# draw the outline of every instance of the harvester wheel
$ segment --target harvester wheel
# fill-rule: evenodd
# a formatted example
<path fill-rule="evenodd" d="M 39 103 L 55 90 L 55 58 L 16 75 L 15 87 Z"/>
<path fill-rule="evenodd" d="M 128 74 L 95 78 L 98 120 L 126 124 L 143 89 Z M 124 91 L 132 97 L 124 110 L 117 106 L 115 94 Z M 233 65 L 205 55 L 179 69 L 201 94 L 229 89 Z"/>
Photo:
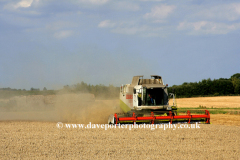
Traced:
<path fill-rule="evenodd" d="M 113 125 L 116 124 L 116 118 L 114 117 L 115 116 L 111 114 L 108 119 L 108 123 L 109 125 Z"/>

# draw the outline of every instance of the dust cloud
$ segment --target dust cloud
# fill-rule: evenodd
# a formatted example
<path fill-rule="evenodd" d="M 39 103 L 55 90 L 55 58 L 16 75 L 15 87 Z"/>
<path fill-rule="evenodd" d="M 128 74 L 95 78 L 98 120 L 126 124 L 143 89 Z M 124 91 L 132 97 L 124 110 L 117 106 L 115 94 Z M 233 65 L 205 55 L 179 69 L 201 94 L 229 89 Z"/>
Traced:
<path fill-rule="evenodd" d="M 95 100 L 94 95 L 92 94 L 65 94 L 57 97 L 55 105 L 55 107 L 63 122 L 68 122 L 85 123 L 85 124 L 90 122 L 93 123 L 102 124 L 107 123 L 108 117 L 111 114 L 117 113 L 121 112 L 119 105 L 119 101 L 118 99 L 108 100 Z"/>
<path fill-rule="evenodd" d="M 21 96 L 17 96 L 9 99 L 4 99 L 0 100 L 0 121 L 18 120 L 19 121 L 44 121 L 76 123 L 83 123 L 87 124 L 88 122 L 99 124 L 103 124 L 107 123 L 108 117 L 111 114 L 117 113 L 121 112 L 118 99 L 104 100 L 95 100 L 94 94 L 83 93 L 79 94 L 67 93 L 60 93 L 56 95 L 49 95 L 45 96 L 41 95 Z"/>

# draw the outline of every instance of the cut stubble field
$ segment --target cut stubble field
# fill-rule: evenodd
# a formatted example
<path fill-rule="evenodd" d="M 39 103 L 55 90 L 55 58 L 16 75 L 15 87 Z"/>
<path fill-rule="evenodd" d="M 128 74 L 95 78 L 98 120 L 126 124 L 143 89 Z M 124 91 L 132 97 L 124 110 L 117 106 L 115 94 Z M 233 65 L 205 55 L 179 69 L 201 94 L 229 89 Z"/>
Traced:
<path fill-rule="evenodd" d="M 114 128 L 105 130 L 100 128 L 96 129 L 64 128 L 60 129 L 56 127 L 57 120 L 62 120 L 59 116 L 55 117 L 55 111 L 49 112 L 41 112 L 41 114 L 35 112 L 30 116 L 26 116 L 32 112 L 15 112 L 13 117 L 8 118 L 12 112 L 0 112 L 0 124 L 0 157 L 3 159 L 161 159 L 240 159 L 240 115 L 211 114 L 211 120 L 212 124 L 200 124 L 200 128 L 191 129 L 187 128 L 172 130 L 174 129 L 157 129 L 153 130 L 149 129 L 124 129 Z M 85 123 L 97 119 L 94 123 L 104 124 L 108 121 L 104 119 L 112 112 L 118 112 L 120 108 L 117 108 L 118 100 L 98 100 L 93 105 L 89 105 L 87 110 L 74 110 L 74 112 L 84 112 L 87 116 L 82 119 L 71 114 L 66 110 L 63 112 L 71 115 L 65 117 L 64 123 Z M 201 98 L 188 99 L 177 99 L 178 107 L 191 107 L 184 104 L 190 104 L 195 101 L 194 107 L 202 106 L 212 107 L 208 96 L 207 99 Z M 215 104 L 217 108 L 225 108 L 234 104 L 238 104 L 239 97 L 232 101 L 225 101 L 228 105 L 220 102 L 216 105 L 216 101 L 220 99 L 228 99 L 228 97 L 213 97 L 211 101 Z M 198 99 L 197 103 L 195 99 Z M 96 112 L 91 114 L 90 112 Z"/>
<path fill-rule="evenodd" d="M 19 122 L 14 121 L 10 122 L 0 122 L 1 129 L 0 138 L 0 157 L 3 159 L 83 159 L 239 159 L 240 157 L 240 127 L 219 125 L 212 125 L 200 124 L 200 128 L 196 129 L 165 129 L 167 130 L 159 129 L 152 130 L 148 129 L 131 129 L 133 130 L 113 128 L 108 130 L 100 129 L 69 129 L 65 128 L 59 129 L 56 127 L 56 123 L 48 122 Z"/>

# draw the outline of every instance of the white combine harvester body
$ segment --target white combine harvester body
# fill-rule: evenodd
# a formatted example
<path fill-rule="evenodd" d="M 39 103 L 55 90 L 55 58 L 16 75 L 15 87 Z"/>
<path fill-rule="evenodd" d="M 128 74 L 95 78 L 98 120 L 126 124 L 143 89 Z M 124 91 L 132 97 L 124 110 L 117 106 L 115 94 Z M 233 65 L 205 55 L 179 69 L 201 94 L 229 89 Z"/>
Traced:
<path fill-rule="evenodd" d="M 132 110 L 146 110 L 144 109 L 153 110 L 172 110 L 172 107 L 175 107 L 173 103 L 173 105 L 169 105 L 168 100 L 168 96 L 167 87 L 168 86 L 163 84 L 162 77 L 157 75 L 151 75 L 152 79 L 143 79 L 143 76 L 134 76 L 131 84 L 122 85 L 120 89 L 120 106 L 123 111 L 125 113 Z"/>
<path fill-rule="evenodd" d="M 151 75 L 151 79 L 143 79 L 143 76 L 134 76 L 131 84 L 122 85 L 120 88 L 120 107 L 124 113 L 115 113 L 114 115 L 110 115 L 108 119 L 108 124 L 137 123 L 152 123 L 150 124 L 159 123 L 190 123 L 195 122 L 210 123 L 210 115 L 208 110 L 204 110 L 205 114 L 197 115 L 191 115 L 189 110 L 186 115 L 179 115 L 177 111 L 177 107 L 175 106 L 174 99 L 174 94 L 170 93 L 169 95 L 173 96 L 173 104 L 169 105 L 167 86 L 163 84 L 162 77 L 157 75 Z"/>

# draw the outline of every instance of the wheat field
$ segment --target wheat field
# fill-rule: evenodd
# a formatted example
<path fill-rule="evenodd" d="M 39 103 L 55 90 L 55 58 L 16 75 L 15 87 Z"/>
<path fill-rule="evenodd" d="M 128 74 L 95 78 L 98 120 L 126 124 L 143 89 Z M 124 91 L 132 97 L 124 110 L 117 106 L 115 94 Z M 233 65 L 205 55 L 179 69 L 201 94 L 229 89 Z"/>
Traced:
<path fill-rule="evenodd" d="M 160 129 L 160 128 L 152 130 L 148 128 L 136 129 L 108 128 L 107 130 L 99 128 L 58 128 L 56 124 L 60 121 L 64 124 L 84 123 L 85 125 L 89 122 L 103 124 L 107 123 L 107 116 L 113 112 L 119 112 L 118 104 L 118 100 L 99 100 L 89 103 L 79 103 L 82 105 L 75 105 L 65 104 L 60 106 L 55 110 L 0 112 L 0 155 L 1 159 L 240 159 L 240 115 L 211 115 L 211 124 L 200 124 L 200 128 L 192 128 Z M 182 99 L 176 99 L 180 106 L 181 101 L 184 108 L 186 104 L 190 104 L 198 99 L 195 107 L 206 104 L 213 105 L 213 103 L 218 107 L 230 106 L 235 103 L 237 104 L 238 97 L 213 97 L 209 98 Z M 216 103 L 220 99 L 228 99 L 228 101 Z M 68 108 L 73 109 L 73 112 L 70 112 Z M 230 101 L 231 98 L 235 99 Z"/>
<path fill-rule="evenodd" d="M 240 127 L 220 125 L 209 125 L 203 124 L 197 129 L 165 129 L 167 130 L 159 129 L 152 130 L 148 129 L 134 129 L 130 130 L 126 129 L 110 129 L 106 130 L 102 129 L 69 129 L 65 128 L 59 129 L 56 127 L 56 123 L 50 122 L 35 122 L 14 121 L 0 122 L 1 129 L 0 138 L 0 155 L 1 159 L 240 159 Z"/>
<path fill-rule="evenodd" d="M 212 108 L 210 107 L 217 108 L 240 108 L 240 96 L 222 96 L 218 97 L 206 97 L 188 98 L 179 98 L 175 99 L 175 102 L 179 108 L 195 108 L 200 106 L 198 105 L 205 106 L 208 108 Z M 173 104 L 173 100 L 171 99 L 169 102 L 169 104 Z"/>

